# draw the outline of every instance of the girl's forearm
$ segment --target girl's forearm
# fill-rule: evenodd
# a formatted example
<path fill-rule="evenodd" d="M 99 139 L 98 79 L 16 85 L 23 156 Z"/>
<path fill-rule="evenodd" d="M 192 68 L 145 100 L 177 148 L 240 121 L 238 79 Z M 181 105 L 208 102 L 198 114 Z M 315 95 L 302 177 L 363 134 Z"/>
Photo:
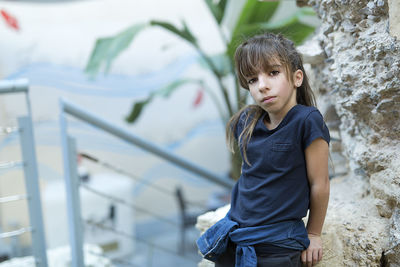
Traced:
<path fill-rule="evenodd" d="M 326 182 L 311 185 L 310 190 L 310 208 L 308 221 L 307 226 L 307 230 L 309 234 L 321 235 L 323 225 L 325 218 L 329 200 L 329 194 L 330 190 L 329 179 L 320 179 Z"/>

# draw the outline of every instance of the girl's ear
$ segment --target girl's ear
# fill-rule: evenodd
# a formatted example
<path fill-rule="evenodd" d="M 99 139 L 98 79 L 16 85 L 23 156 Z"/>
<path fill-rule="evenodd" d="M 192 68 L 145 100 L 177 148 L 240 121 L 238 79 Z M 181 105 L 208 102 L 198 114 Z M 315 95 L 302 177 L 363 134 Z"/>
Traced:
<path fill-rule="evenodd" d="M 295 71 L 293 75 L 294 86 L 297 88 L 298 87 L 300 87 L 303 81 L 303 72 L 299 69 Z"/>

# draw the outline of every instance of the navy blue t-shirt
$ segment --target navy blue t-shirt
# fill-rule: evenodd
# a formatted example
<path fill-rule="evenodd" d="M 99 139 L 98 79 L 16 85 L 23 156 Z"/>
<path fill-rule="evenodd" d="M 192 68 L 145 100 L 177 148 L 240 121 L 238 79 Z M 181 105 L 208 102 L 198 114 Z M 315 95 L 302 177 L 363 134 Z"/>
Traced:
<path fill-rule="evenodd" d="M 279 125 L 274 130 L 269 130 L 263 122 L 266 113 L 261 116 L 254 129 L 253 134 L 247 146 L 247 158 L 251 165 L 249 165 L 244 161 L 242 167 L 242 173 L 240 178 L 233 188 L 230 214 L 230 218 L 238 223 L 240 227 L 248 227 L 269 224 L 289 220 L 299 220 L 306 216 L 309 205 L 309 186 L 306 169 L 305 150 L 316 138 L 323 138 L 329 144 L 330 138 L 329 131 L 320 112 L 316 108 L 298 104 L 289 111 Z M 241 115 L 235 133 L 236 139 L 245 127 L 246 110 Z M 243 152 L 240 148 L 242 154 L 243 158 Z"/>

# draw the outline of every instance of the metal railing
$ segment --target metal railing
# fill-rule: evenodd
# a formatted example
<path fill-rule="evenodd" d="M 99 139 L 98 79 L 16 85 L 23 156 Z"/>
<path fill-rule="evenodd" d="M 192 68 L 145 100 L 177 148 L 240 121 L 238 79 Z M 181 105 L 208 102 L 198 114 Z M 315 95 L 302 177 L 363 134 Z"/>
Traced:
<path fill-rule="evenodd" d="M 41 206 L 38 175 L 33 128 L 31 112 L 31 107 L 28 92 L 28 79 L 10 81 L 0 81 L 0 94 L 19 93 L 25 93 L 28 116 L 18 117 L 18 127 L 0 127 L 0 135 L 8 135 L 14 132 L 18 132 L 20 139 L 20 143 L 23 161 L 19 162 L 9 161 L 0 163 L 0 169 L 10 169 L 22 166 L 24 174 L 26 191 L 26 195 L 17 195 L 4 197 L 0 198 L 0 204 L 6 204 L 13 201 L 27 200 L 29 215 L 30 226 L 25 227 L 11 232 L 0 233 L 0 239 L 4 238 L 8 238 L 21 235 L 30 231 L 32 238 L 32 250 L 35 260 L 36 266 L 48 267 L 47 261 L 45 237 L 43 223 L 42 206 Z"/>
<path fill-rule="evenodd" d="M 234 183 L 231 179 L 217 175 L 191 162 L 149 142 L 133 134 L 106 121 L 76 105 L 65 100 L 60 100 L 60 119 L 61 139 L 63 150 L 64 171 L 67 194 L 67 198 L 68 220 L 72 259 L 72 266 L 76 267 L 83 266 L 84 259 L 83 252 L 83 236 L 80 201 L 79 187 L 117 203 L 124 205 L 137 211 L 150 214 L 157 219 L 172 224 L 176 224 L 176 222 L 170 219 L 162 217 L 117 197 L 111 195 L 107 193 L 98 191 L 85 185 L 79 181 L 76 159 L 78 154 L 75 139 L 68 135 L 67 114 L 93 126 L 118 138 L 130 144 L 140 148 L 194 174 L 202 177 L 217 185 L 231 189 Z M 159 246 L 146 240 L 141 240 L 138 237 L 102 224 L 91 221 L 86 221 L 86 223 L 101 229 L 112 232 L 116 235 L 122 236 L 143 242 L 154 248 L 160 249 L 169 253 L 177 253 L 169 249 Z M 85 158 L 95 162 L 115 171 L 126 175 L 141 182 L 140 178 L 135 176 L 109 164 L 101 161 L 90 155 L 84 154 L 80 154 Z M 168 194 L 174 194 L 163 188 L 154 185 L 146 184 L 161 192 Z"/>

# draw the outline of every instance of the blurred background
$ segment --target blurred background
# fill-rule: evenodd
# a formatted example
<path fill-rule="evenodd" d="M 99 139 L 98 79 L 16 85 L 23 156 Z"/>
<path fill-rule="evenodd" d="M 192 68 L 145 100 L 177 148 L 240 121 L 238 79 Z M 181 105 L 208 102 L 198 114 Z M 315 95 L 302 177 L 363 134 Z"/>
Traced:
<path fill-rule="evenodd" d="M 8 163 L 22 161 L 19 132 L 5 131 L 6 127 L 18 127 L 17 117 L 28 115 L 32 116 L 46 248 L 52 250 L 68 247 L 70 243 L 68 225 L 65 173 L 60 126 L 60 98 L 68 101 L 122 130 L 128 132 L 165 151 L 194 164 L 227 182 L 221 185 L 144 150 L 72 116 L 67 116 L 69 134 L 76 139 L 77 147 L 76 163 L 78 172 L 83 239 L 84 244 L 93 244 L 101 248 L 99 254 L 109 260 L 106 264 L 121 266 L 195 266 L 200 259 L 195 244 L 198 233 L 194 226 L 195 216 L 229 203 L 230 189 L 228 184 L 236 179 L 241 160 L 231 156 L 225 145 L 225 124 L 228 118 L 244 104 L 249 102 L 234 77 L 232 57 L 235 48 L 245 37 L 266 31 L 281 32 L 299 44 L 311 36 L 319 22 L 312 10 L 298 7 L 295 0 L 270 1 L 158 0 L 139 1 L 117 0 L 63 0 L 0 1 L 0 80 L 28 79 L 30 108 L 23 94 L 0 94 L 0 125 L 5 133 L 0 136 L 0 162 L 4 163 L 0 169 L 0 200 L 13 195 L 25 194 L 25 184 L 22 169 Z M 27 201 L 0 202 L 0 232 L 11 232 L 30 225 Z M 12 237 L 0 236 L 0 261 L 32 256 L 32 239 L 29 231 Z M 63 266 L 61 262 L 55 263 L 49 255 L 49 265 Z"/>

